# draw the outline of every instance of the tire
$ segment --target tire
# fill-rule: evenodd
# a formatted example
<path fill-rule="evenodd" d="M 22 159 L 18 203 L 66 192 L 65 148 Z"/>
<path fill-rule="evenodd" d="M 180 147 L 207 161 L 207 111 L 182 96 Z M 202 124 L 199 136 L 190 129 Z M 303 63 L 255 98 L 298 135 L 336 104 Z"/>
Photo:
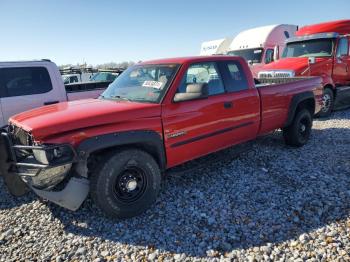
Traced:
<path fill-rule="evenodd" d="M 296 114 L 291 125 L 283 129 L 283 136 L 286 144 L 292 146 L 296 147 L 300 147 L 304 145 L 308 142 L 309 139 L 311 134 L 312 126 L 313 121 L 311 112 L 310 111 L 306 109 L 302 109 Z"/>
<path fill-rule="evenodd" d="M 92 198 L 99 208 L 109 217 L 122 219 L 136 216 L 142 213 L 154 203 L 160 190 L 161 184 L 161 173 L 158 165 L 152 156 L 145 152 L 137 149 L 129 149 L 120 151 L 108 156 L 106 160 L 99 165 L 91 175 L 91 194 Z"/>
<path fill-rule="evenodd" d="M 323 105 L 320 112 L 319 112 L 317 116 L 322 117 L 328 117 L 332 113 L 334 105 L 334 95 L 333 91 L 329 88 L 325 88 L 324 91 L 323 98 L 322 96 L 323 104 Z"/>

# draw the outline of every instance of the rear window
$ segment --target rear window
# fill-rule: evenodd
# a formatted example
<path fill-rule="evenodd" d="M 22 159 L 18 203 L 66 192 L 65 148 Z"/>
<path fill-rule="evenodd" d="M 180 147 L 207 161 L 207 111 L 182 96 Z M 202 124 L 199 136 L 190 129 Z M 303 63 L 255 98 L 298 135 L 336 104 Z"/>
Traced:
<path fill-rule="evenodd" d="M 248 88 L 248 82 L 246 76 L 242 67 L 240 63 L 231 61 L 230 62 L 226 62 L 226 69 L 228 73 L 228 84 L 226 88 L 228 92 L 235 92 L 245 90 L 249 89 Z"/>
<path fill-rule="evenodd" d="M 3 97 L 12 97 L 19 96 L 32 95 L 46 93 L 52 90 L 52 85 L 50 77 L 48 72 L 46 68 L 42 67 L 30 67 L 26 68 L 0 68 L 0 83 L 1 93 Z"/>

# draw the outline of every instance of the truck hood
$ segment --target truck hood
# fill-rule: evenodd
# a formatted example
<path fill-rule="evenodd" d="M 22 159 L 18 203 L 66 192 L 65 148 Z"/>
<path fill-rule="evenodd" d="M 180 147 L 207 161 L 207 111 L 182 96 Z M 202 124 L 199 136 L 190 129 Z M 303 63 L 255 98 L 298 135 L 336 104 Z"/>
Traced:
<path fill-rule="evenodd" d="M 300 71 L 308 67 L 308 58 L 306 57 L 294 57 L 290 58 L 283 58 L 276 61 L 267 65 L 263 66 L 260 71 L 275 70 L 289 70 Z"/>
<path fill-rule="evenodd" d="M 86 99 L 88 100 L 83 100 L 68 102 L 42 107 L 13 116 L 9 121 L 13 124 L 23 129 L 28 132 L 31 132 L 35 139 L 40 139 L 52 135 L 84 128 L 117 123 L 134 119 L 147 118 L 160 116 L 161 110 L 161 106 L 157 104 L 140 103 L 124 101 L 116 101 L 96 99 Z"/>
<path fill-rule="evenodd" d="M 272 63 L 265 65 L 261 68 L 260 68 L 259 72 L 263 71 L 276 70 L 293 70 L 295 73 L 295 75 L 302 76 L 309 75 L 311 71 L 314 72 L 320 68 L 326 66 L 328 71 L 329 66 L 331 68 L 332 61 L 332 57 L 317 57 L 314 64 L 309 65 L 309 62 L 308 57 L 294 57 L 290 58 L 283 58 Z M 325 69 L 322 70 L 325 71 Z"/>

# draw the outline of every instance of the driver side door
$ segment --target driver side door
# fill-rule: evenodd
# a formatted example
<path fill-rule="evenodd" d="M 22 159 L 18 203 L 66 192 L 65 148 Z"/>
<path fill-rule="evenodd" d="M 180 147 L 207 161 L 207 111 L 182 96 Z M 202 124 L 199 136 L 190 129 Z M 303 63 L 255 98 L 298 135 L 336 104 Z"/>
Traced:
<path fill-rule="evenodd" d="M 337 50 L 335 60 L 334 62 L 333 77 L 334 82 L 338 85 L 342 85 L 342 86 L 350 84 L 350 74 L 349 70 L 350 64 L 349 42 L 347 37 L 343 37 L 338 40 Z"/>
<path fill-rule="evenodd" d="M 220 68 L 222 67 L 220 62 L 201 62 L 189 65 L 177 89 L 177 93 L 188 93 L 187 86 L 193 84 L 206 84 L 208 87 L 208 96 L 200 98 L 178 102 L 173 101 L 168 104 L 163 104 L 162 111 L 162 117 L 164 133 L 164 140 L 167 156 L 167 166 L 171 167 L 208 154 L 249 139 L 256 135 L 258 121 L 253 121 L 257 117 L 256 115 L 259 111 L 259 98 L 256 90 L 244 90 L 237 92 L 230 93 L 226 88 L 226 76 Z M 254 118 L 253 120 L 247 117 Z"/>

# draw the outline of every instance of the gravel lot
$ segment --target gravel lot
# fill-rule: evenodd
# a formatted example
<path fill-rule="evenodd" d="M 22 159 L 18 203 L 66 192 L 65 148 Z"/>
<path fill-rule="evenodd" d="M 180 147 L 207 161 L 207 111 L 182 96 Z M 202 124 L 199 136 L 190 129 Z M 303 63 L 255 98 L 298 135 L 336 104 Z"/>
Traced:
<path fill-rule="evenodd" d="M 142 216 L 124 221 L 115 221 L 104 218 L 89 199 L 78 212 L 70 212 L 54 205 L 40 200 L 32 193 L 17 199 L 8 194 L 1 178 L 0 181 L 0 261 L 30 260 L 61 261 L 67 260 L 94 261 L 143 261 L 148 260 L 171 261 L 196 260 L 285 261 L 319 261 L 350 260 L 350 110 L 335 113 L 330 119 L 315 120 L 312 139 L 308 145 L 299 149 L 289 148 L 284 145 L 280 132 L 259 139 L 252 148 L 236 157 L 235 151 L 231 149 L 186 165 L 190 170 L 181 176 L 177 174 L 183 169 L 176 169 L 164 182 L 163 190 L 156 204 Z"/>

